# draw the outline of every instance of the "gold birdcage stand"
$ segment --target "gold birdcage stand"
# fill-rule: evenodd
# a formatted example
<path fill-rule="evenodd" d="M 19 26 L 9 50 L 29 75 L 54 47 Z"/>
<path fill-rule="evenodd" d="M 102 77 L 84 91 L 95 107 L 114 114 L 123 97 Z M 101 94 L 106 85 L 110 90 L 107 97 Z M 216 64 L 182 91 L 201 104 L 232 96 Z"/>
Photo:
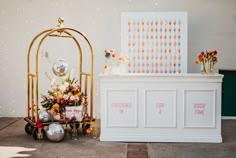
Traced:
<path fill-rule="evenodd" d="M 84 107 L 85 109 L 84 115 L 87 117 L 93 118 L 93 96 L 94 92 L 93 88 L 94 78 L 94 54 L 93 49 L 89 41 L 85 35 L 79 31 L 75 29 L 67 27 L 64 27 L 64 19 L 59 17 L 58 22 L 59 24 L 54 28 L 48 29 L 41 32 L 34 37 L 30 44 L 28 49 L 27 60 L 27 115 L 24 119 L 27 123 L 25 127 L 26 133 L 33 135 L 34 139 L 41 139 L 38 137 L 44 137 L 43 133 L 41 133 L 41 129 L 38 129 L 36 124 L 39 119 L 39 91 L 39 83 L 38 85 L 39 75 L 38 71 L 39 67 L 39 55 L 40 49 L 43 43 L 46 39 L 51 37 L 64 38 L 68 38 L 73 40 L 77 47 L 80 58 L 79 59 L 79 66 L 78 70 L 79 74 L 79 82 L 82 87 L 82 81 L 83 79 L 84 93 L 84 101 L 89 101 L 90 114 L 88 114 L 88 107 L 86 106 Z M 83 52 L 81 46 L 76 37 L 77 36 L 81 37 L 88 44 L 90 51 L 90 72 L 83 72 L 82 55 Z M 31 60 L 32 49 L 34 45 L 36 45 L 35 68 L 35 73 L 32 73 L 31 67 L 31 63 L 30 58 Z M 88 96 L 88 84 L 90 84 L 90 93 Z M 50 123 L 43 123 L 44 125 L 48 125 Z M 37 45 L 36 41 L 40 41 Z M 87 82 L 90 78 L 90 83 Z M 64 122 L 59 122 L 62 123 Z"/>

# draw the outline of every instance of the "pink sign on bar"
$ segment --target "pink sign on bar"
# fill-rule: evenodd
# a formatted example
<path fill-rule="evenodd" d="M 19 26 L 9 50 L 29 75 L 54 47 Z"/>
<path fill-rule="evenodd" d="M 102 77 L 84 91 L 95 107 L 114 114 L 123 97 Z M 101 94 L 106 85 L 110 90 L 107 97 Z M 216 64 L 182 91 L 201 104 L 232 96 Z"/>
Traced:
<path fill-rule="evenodd" d="M 162 111 L 165 106 L 166 105 L 162 102 L 157 102 L 155 107 L 156 107 L 157 110 L 158 108 L 158 114 L 162 114 Z"/>
<path fill-rule="evenodd" d="M 205 110 L 206 104 L 204 103 L 195 103 L 194 105 L 195 115 L 202 115 L 203 117 Z"/>
<path fill-rule="evenodd" d="M 122 113 L 120 114 L 124 113 L 125 109 L 129 109 L 132 108 L 132 104 L 130 103 L 112 103 L 112 108 L 114 108 L 119 109 L 119 113 Z"/>

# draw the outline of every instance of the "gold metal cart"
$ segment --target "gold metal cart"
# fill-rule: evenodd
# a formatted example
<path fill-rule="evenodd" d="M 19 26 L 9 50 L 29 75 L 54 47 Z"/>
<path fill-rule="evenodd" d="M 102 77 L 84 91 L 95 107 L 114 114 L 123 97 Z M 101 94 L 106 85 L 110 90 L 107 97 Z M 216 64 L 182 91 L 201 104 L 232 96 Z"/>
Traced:
<path fill-rule="evenodd" d="M 58 19 L 59 24 L 54 28 L 48 29 L 41 32 L 34 37 L 30 44 L 28 49 L 27 62 L 27 115 L 24 119 L 27 123 L 25 127 L 26 134 L 32 134 L 34 139 L 38 140 L 38 135 L 39 129 L 38 131 L 36 123 L 39 119 L 39 80 L 39 53 L 42 45 L 46 39 L 51 37 L 72 39 L 72 40 L 76 45 L 78 49 L 79 56 L 78 63 L 78 69 L 79 75 L 78 77 L 80 85 L 84 87 L 84 100 L 90 103 L 85 108 L 84 116 L 88 117 L 93 118 L 93 98 L 94 90 L 93 92 L 94 74 L 94 54 L 93 49 L 89 41 L 86 36 L 79 31 L 75 29 L 67 27 L 64 27 L 64 21 L 63 17 Z M 78 36 L 83 39 L 88 46 L 90 53 L 90 72 L 83 72 L 83 65 L 82 56 L 83 52 L 81 46 L 76 36 Z M 31 59 L 32 53 L 34 47 L 36 48 L 35 52 L 36 52 L 35 60 L 31 63 Z M 35 69 L 34 71 L 30 68 L 32 63 L 35 63 Z M 90 94 L 87 94 L 88 86 L 90 89 Z M 50 123 L 43 123 L 44 125 L 48 125 Z M 42 133 L 44 138 L 46 132 Z M 64 123 L 59 121 L 60 124 Z M 82 122 L 77 122 L 80 123 Z"/>

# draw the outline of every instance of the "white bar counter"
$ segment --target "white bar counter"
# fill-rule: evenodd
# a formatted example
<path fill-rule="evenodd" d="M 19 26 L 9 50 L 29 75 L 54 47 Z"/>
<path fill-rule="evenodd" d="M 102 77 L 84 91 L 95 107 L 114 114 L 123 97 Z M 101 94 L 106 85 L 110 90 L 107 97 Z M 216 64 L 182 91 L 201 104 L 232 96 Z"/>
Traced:
<path fill-rule="evenodd" d="M 221 129 L 221 87 L 223 76 L 219 74 L 207 75 L 186 73 L 188 74 L 131 74 L 109 75 L 100 75 L 101 113 L 101 130 L 100 141 L 144 142 L 207 142 L 218 143 L 222 142 Z"/>

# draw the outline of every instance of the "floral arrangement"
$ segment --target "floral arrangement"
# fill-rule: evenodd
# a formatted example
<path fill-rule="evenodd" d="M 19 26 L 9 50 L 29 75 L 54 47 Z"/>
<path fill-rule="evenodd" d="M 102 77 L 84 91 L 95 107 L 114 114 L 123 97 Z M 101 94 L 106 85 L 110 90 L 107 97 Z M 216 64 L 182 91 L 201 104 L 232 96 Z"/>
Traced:
<path fill-rule="evenodd" d="M 129 57 L 125 55 L 121 54 L 117 55 L 116 51 L 113 49 L 109 49 L 111 50 L 104 50 L 104 52 L 103 52 L 106 59 L 105 62 L 104 66 L 104 70 L 106 73 L 112 71 L 116 70 L 117 71 L 116 68 L 117 70 L 117 67 L 123 64 L 123 65 L 128 61 Z"/>
<path fill-rule="evenodd" d="M 75 78 L 71 79 L 70 76 L 70 74 L 69 74 L 65 76 L 61 84 L 59 84 L 53 80 L 52 80 L 47 76 L 50 79 L 51 83 L 51 88 L 48 92 L 48 95 L 42 95 L 42 102 L 41 100 L 42 107 L 46 108 L 48 110 L 53 114 L 55 115 L 58 113 L 62 114 L 65 110 L 65 107 L 68 106 L 79 106 L 83 103 L 83 105 L 88 105 L 87 103 L 83 102 L 83 94 L 81 91 L 80 83 L 79 85 L 77 80 Z"/>
<path fill-rule="evenodd" d="M 211 51 L 201 52 L 198 56 L 198 60 L 194 62 L 196 63 L 194 64 L 202 63 L 202 72 L 205 73 L 212 73 L 214 70 L 214 66 L 217 62 L 217 52 L 218 51 L 215 50 Z"/>

